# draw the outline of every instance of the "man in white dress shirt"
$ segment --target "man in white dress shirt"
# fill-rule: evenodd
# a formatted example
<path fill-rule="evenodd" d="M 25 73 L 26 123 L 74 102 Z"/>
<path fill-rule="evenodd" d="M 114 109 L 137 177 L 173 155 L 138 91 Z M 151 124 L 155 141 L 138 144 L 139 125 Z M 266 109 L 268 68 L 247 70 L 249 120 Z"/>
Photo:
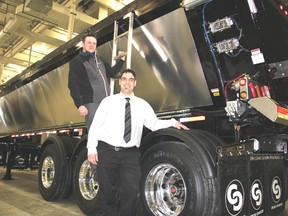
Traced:
<path fill-rule="evenodd" d="M 150 105 L 144 100 L 134 95 L 133 91 L 136 84 L 136 74 L 132 69 L 127 69 L 122 72 L 119 80 L 119 84 L 121 88 L 121 93 L 107 97 L 102 101 L 97 110 L 88 135 L 88 141 L 87 145 L 88 153 L 88 161 L 92 164 L 97 166 L 97 173 L 101 199 L 102 211 L 103 216 L 136 216 L 137 196 L 139 191 L 140 173 L 140 165 L 139 163 L 140 153 L 138 149 L 141 141 L 143 126 L 153 131 L 164 128 L 171 127 L 181 129 L 190 130 L 187 127 L 174 119 L 166 120 L 162 120 L 158 119 Z M 131 137 L 127 144 L 124 139 L 125 107 L 127 100 L 130 102 L 131 112 Z"/>

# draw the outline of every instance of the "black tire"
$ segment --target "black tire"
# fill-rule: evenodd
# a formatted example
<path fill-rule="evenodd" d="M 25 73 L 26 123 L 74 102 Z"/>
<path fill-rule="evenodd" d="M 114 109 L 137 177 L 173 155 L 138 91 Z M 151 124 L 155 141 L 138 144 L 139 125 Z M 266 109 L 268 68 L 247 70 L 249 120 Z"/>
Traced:
<path fill-rule="evenodd" d="M 70 197 L 73 193 L 73 184 L 72 179 L 73 181 L 72 167 L 70 162 L 68 162 L 68 160 L 64 160 L 63 162 L 65 165 L 65 170 L 62 170 L 62 172 L 65 172 L 64 175 L 65 180 L 63 186 L 63 190 L 61 194 L 60 193 L 61 198 L 66 199 Z M 63 145 L 66 145 L 65 153 L 63 153 L 67 156 L 62 156 L 63 160 L 64 158 L 66 159 L 66 157 L 72 155 L 74 148 L 77 144 L 79 140 L 78 138 L 63 137 L 59 137 Z"/>
<path fill-rule="evenodd" d="M 141 166 L 142 176 L 140 186 L 140 194 L 143 216 L 154 215 L 165 216 L 163 215 L 184 216 L 208 216 L 216 215 L 217 208 L 216 207 L 217 194 L 216 179 L 209 179 L 204 177 L 201 162 L 191 148 L 180 142 L 170 141 L 163 142 L 153 146 L 145 152 L 141 158 Z"/>
<path fill-rule="evenodd" d="M 83 148 L 80 152 L 76 160 L 73 175 L 73 188 L 79 208 L 87 215 L 100 215 L 100 197 L 98 192 L 99 188 L 97 177 L 97 173 L 96 166 L 91 166 L 87 159 L 87 149 Z"/>
<path fill-rule="evenodd" d="M 44 199 L 48 201 L 52 201 L 58 199 L 61 194 L 62 194 L 64 187 L 63 188 L 63 183 L 65 183 L 65 169 L 60 165 L 64 166 L 61 162 L 61 156 L 57 150 L 57 146 L 54 144 L 49 144 L 49 145 L 45 147 L 41 156 L 39 165 L 38 174 L 38 180 L 39 190 L 41 195 Z"/>

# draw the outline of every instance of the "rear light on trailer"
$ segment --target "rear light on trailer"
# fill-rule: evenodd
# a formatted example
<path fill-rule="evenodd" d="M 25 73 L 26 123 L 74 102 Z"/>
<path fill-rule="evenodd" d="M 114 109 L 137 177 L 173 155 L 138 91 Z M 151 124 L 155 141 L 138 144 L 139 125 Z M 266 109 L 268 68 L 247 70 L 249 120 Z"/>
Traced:
<path fill-rule="evenodd" d="M 247 87 L 248 82 L 247 77 L 245 77 L 239 80 L 240 90 L 239 95 L 240 93 L 240 98 L 243 99 L 247 99 L 249 98 L 248 89 L 248 85 Z"/>
<path fill-rule="evenodd" d="M 241 100 L 248 100 L 253 98 L 262 97 L 266 97 L 270 98 L 270 94 L 269 90 L 267 86 L 257 82 L 258 81 L 253 80 L 248 76 L 250 75 L 246 75 L 243 77 L 239 78 L 238 77 L 236 82 L 233 80 L 235 82 L 231 88 L 231 90 L 233 90 L 237 92 L 238 96 Z"/>
<path fill-rule="evenodd" d="M 253 98 L 256 98 L 257 97 L 253 82 L 249 82 L 249 87 Z"/>
<path fill-rule="evenodd" d="M 242 91 L 240 94 L 240 96 L 242 99 L 246 99 L 247 97 L 247 92 L 246 91 Z"/>
<path fill-rule="evenodd" d="M 240 86 L 245 86 L 246 84 L 246 79 L 241 79 L 239 82 Z"/>
<path fill-rule="evenodd" d="M 261 97 L 262 96 L 260 90 L 260 88 L 258 84 L 257 85 L 256 83 L 255 88 L 257 95 L 257 97 Z"/>
<path fill-rule="evenodd" d="M 263 97 L 267 96 L 266 93 L 264 86 L 262 86 L 261 89 L 261 93 Z"/>
<path fill-rule="evenodd" d="M 268 86 L 264 86 L 264 89 L 267 97 L 270 98 L 271 98 L 270 92 Z"/>

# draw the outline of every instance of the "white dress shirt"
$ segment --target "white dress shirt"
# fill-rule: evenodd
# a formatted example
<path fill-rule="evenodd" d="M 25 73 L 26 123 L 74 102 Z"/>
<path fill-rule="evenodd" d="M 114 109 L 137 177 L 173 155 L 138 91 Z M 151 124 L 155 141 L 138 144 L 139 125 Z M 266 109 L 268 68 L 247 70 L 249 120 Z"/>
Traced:
<path fill-rule="evenodd" d="M 164 128 L 175 126 L 177 122 L 175 119 L 163 120 L 158 119 L 154 111 L 150 105 L 144 100 L 134 95 L 129 96 L 130 100 L 131 112 L 132 128 L 131 135 L 131 139 L 127 144 L 124 140 L 124 125 L 126 96 L 121 93 L 104 98 L 102 101 L 97 110 L 88 134 L 88 143 L 87 141 L 88 154 L 97 153 L 98 140 L 103 141 L 111 145 L 118 147 L 139 147 L 141 141 L 143 126 L 153 131 Z"/>

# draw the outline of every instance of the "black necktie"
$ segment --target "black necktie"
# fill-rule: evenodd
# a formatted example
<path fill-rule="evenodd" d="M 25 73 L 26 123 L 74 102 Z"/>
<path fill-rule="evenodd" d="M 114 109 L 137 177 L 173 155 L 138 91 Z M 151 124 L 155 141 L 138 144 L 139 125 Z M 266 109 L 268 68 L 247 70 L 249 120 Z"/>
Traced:
<path fill-rule="evenodd" d="M 127 101 L 125 105 L 125 121 L 124 138 L 125 142 L 128 143 L 130 141 L 131 137 L 131 116 L 130 101 L 129 103 L 130 98 L 127 97 L 125 98 Z"/>

